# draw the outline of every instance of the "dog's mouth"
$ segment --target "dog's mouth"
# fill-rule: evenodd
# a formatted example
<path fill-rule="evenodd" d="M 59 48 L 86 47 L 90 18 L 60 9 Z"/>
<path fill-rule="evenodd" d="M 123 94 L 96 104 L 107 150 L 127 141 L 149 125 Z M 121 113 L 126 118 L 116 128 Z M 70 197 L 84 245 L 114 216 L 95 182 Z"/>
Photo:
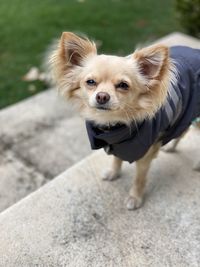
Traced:
<path fill-rule="evenodd" d="M 96 109 L 101 110 L 107 111 L 112 110 L 108 107 L 102 106 L 97 106 Z"/>
<path fill-rule="evenodd" d="M 106 104 L 96 104 L 98 103 L 95 104 L 89 105 L 92 109 L 100 112 L 102 111 L 103 112 L 113 112 L 120 109 L 119 108 L 119 107 L 114 105 Z"/>

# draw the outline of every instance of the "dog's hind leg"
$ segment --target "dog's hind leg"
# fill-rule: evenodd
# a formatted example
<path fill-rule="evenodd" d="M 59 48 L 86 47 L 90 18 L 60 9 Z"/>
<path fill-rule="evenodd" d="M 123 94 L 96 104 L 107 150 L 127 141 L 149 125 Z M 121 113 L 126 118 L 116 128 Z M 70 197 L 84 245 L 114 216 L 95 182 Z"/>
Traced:
<path fill-rule="evenodd" d="M 193 166 L 193 169 L 196 171 L 200 171 L 200 160 L 198 159 L 199 160 L 195 162 Z M 200 121 L 197 122 L 193 125 L 198 128 L 200 132 Z M 200 153 L 200 150 L 199 151 Z"/>
<path fill-rule="evenodd" d="M 181 140 L 186 134 L 188 132 L 189 128 L 187 130 L 183 132 L 181 136 L 173 140 L 165 147 L 164 147 L 163 151 L 166 152 L 172 153 L 176 152 L 176 149 L 178 145 Z"/>
<path fill-rule="evenodd" d="M 127 203 L 127 208 L 130 210 L 136 209 L 140 207 L 142 205 L 144 192 L 145 187 L 146 183 L 146 177 L 152 161 L 157 155 L 161 145 L 161 143 L 160 142 L 151 146 L 151 147 L 145 155 L 144 157 L 137 161 L 136 162 L 136 179 L 134 179 L 134 182 L 132 187 L 129 193 L 129 197 Z"/>
<path fill-rule="evenodd" d="M 198 171 L 200 172 L 200 161 L 198 161 L 194 164 L 193 169 L 193 170 Z"/>

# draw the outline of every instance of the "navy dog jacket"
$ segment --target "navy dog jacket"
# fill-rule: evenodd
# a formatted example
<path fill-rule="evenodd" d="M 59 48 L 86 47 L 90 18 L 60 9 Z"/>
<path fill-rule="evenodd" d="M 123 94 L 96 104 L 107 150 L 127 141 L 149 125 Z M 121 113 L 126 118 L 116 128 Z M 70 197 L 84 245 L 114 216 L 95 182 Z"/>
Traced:
<path fill-rule="evenodd" d="M 125 161 L 133 162 L 144 156 L 149 149 L 156 141 L 161 141 L 163 146 L 164 145 L 173 139 L 178 137 L 189 127 L 193 120 L 200 116 L 200 50 L 182 46 L 175 46 L 170 48 L 170 56 L 175 63 L 178 73 L 177 81 L 176 85 L 170 84 L 169 93 L 165 103 L 157 112 L 151 120 L 147 119 L 137 125 L 133 122 L 129 127 L 123 124 L 119 124 L 109 128 L 99 128 L 91 121 L 86 121 L 86 126 L 92 150 L 93 149 L 97 149 L 104 148 L 108 154 L 112 154 Z"/>

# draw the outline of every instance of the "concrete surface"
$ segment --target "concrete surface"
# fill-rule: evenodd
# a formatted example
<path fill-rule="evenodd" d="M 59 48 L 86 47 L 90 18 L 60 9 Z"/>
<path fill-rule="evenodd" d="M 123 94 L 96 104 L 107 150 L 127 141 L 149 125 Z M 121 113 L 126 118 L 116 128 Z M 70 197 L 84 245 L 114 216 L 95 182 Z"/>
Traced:
<path fill-rule="evenodd" d="M 67 105 L 63 99 L 59 97 L 56 91 L 52 89 L 39 94 L 26 100 L 0 111 L 0 156 L 0 174 L 1 178 L 0 185 L 0 211 L 8 207 L 38 188 L 75 163 L 91 152 L 86 135 L 84 121 L 73 112 L 71 107 Z"/>
<path fill-rule="evenodd" d="M 42 186 L 46 180 L 44 176 L 32 167 L 25 164 L 20 158 L 16 158 L 15 154 L 11 151 L 4 151 L 0 156 L 0 210 L 3 210 L 27 195 L 29 193 Z"/>
<path fill-rule="evenodd" d="M 134 166 L 125 164 L 123 171 L 122 178 L 113 182 L 100 181 L 100 172 L 109 165 L 110 158 L 101 151 L 95 153 L 74 166 L 46 185 L 0 214 L 0 266 L 16 267 L 20 266 L 57 267 L 102 267 L 107 266 L 132 267 L 161 266 L 196 267 L 200 266 L 200 196 L 199 192 L 200 184 L 200 174 L 192 170 L 193 158 L 200 157 L 199 153 L 200 137 L 200 132 L 192 130 L 181 142 L 176 154 L 168 154 L 161 151 L 158 158 L 154 162 L 150 170 L 145 204 L 141 209 L 134 211 L 127 211 L 124 203 L 131 184 L 132 176 L 135 172 Z"/>

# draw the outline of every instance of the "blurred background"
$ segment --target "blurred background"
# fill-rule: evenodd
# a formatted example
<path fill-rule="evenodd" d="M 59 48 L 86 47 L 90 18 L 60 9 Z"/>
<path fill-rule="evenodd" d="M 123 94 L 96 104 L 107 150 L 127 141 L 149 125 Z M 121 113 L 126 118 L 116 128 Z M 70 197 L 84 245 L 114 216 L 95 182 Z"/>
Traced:
<path fill-rule="evenodd" d="M 46 89 L 47 85 L 41 81 L 28 82 L 23 80 L 23 76 L 34 66 L 41 69 L 44 54 L 48 46 L 55 38 L 59 38 L 63 31 L 71 31 L 80 32 L 85 34 L 96 41 L 99 46 L 99 52 L 124 55 L 132 52 L 137 44 L 146 42 L 150 42 L 169 33 L 176 31 L 189 31 L 190 34 L 198 36 L 200 27 L 200 0 L 192 0 L 188 1 L 184 0 L 142 0 L 75 0 L 37 0 L 33 1 L 29 0 L 1 0 L 0 3 L 0 76 L 0 109 Z"/>

